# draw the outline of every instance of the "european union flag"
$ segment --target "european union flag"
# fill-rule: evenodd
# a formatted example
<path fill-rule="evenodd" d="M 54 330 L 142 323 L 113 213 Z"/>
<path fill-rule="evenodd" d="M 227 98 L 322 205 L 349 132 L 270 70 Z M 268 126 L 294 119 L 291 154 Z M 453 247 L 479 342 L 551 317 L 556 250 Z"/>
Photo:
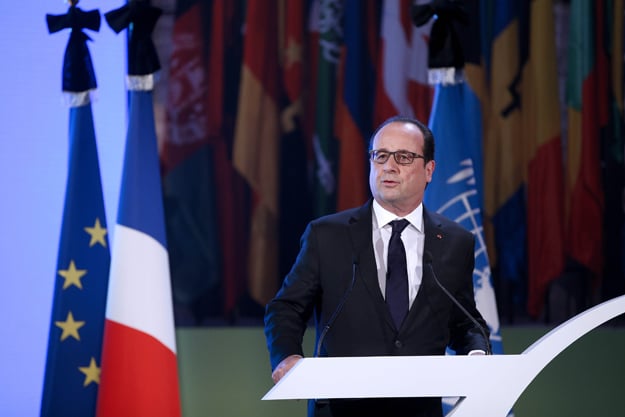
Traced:
<path fill-rule="evenodd" d="M 62 226 L 58 256 L 41 411 L 41 416 L 59 417 L 76 416 L 86 417 L 94 415 L 100 375 L 100 363 L 110 260 L 105 214 L 91 104 L 70 108 L 70 123 L 69 134 L 70 142 L 69 165 Z"/>

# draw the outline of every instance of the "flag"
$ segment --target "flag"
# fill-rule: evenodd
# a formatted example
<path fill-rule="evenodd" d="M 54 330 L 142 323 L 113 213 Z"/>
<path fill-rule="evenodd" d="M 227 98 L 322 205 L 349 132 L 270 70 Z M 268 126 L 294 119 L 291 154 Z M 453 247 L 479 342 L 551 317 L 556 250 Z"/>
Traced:
<path fill-rule="evenodd" d="M 154 125 L 151 91 L 131 91 L 128 130 L 118 216 L 114 234 L 102 361 L 102 380 L 98 401 L 98 417 L 147 415 L 154 416 L 180 416 L 180 409 L 173 313 L 158 158 Z"/>
<path fill-rule="evenodd" d="M 480 101 L 467 82 L 450 85 L 437 85 L 432 113 L 429 124 L 435 138 L 438 156 L 435 174 L 426 191 L 424 201 L 427 206 L 457 222 L 474 234 L 476 242 L 474 254 L 475 262 L 473 273 L 474 294 L 476 305 L 489 327 L 492 354 L 504 354 L 498 313 L 483 225 L 482 205 L 483 199 L 481 146 L 483 134 Z M 445 409 L 456 401 L 445 399 L 443 403 Z"/>
<path fill-rule="evenodd" d="M 488 42 L 485 63 L 488 69 L 489 93 L 484 140 L 485 178 L 484 190 L 485 219 L 491 233 L 487 234 L 490 249 L 489 254 L 504 287 L 511 289 L 507 293 L 513 294 L 509 304 L 519 304 L 526 301 L 525 293 L 527 272 L 526 234 L 526 205 L 524 135 L 521 118 L 521 104 L 522 100 L 520 92 L 521 66 L 526 52 L 521 50 L 520 35 L 525 19 L 521 18 L 523 6 L 518 2 L 490 2 L 490 15 L 493 21 L 484 20 L 484 26 L 488 27 L 484 42 Z"/>
<path fill-rule="evenodd" d="M 558 277 L 563 271 L 564 264 L 563 193 L 563 175 L 556 56 L 552 1 L 531 1 L 529 15 L 530 29 L 528 35 L 528 57 L 523 67 L 522 78 L 522 122 L 527 158 L 527 208 L 528 270 L 528 301 L 527 310 L 530 316 L 537 318 L 542 311 L 549 283 Z"/>
<path fill-rule="evenodd" d="M 236 91 L 230 91 L 227 86 L 236 89 L 239 85 L 241 62 L 240 49 L 231 46 L 243 44 L 240 29 L 245 14 L 238 10 L 237 4 L 227 0 L 217 0 L 212 3 L 210 44 L 206 68 L 208 137 L 209 143 L 213 150 L 213 165 L 215 181 L 214 195 L 219 196 L 216 200 L 218 213 L 216 221 L 220 245 L 223 304 L 223 313 L 231 318 L 235 312 L 241 298 L 248 290 L 247 274 L 249 265 L 238 260 L 246 253 L 247 248 L 243 248 L 239 241 L 249 241 L 249 210 L 246 194 L 246 181 L 235 168 L 233 161 L 233 147 L 237 101 Z"/>
<path fill-rule="evenodd" d="M 339 68 L 339 74 L 334 125 L 334 132 L 339 144 L 338 182 L 337 195 L 337 210 L 342 210 L 364 204 L 369 197 L 367 151 L 369 138 L 373 131 L 372 122 L 374 103 L 375 67 L 377 28 L 375 3 L 356 0 L 346 0 L 345 7 L 349 12 L 344 15 L 344 40 Z"/>
<path fill-rule="evenodd" d="M 69 166 L 62 227 L 57 264 L 57 277 L 55 285 L 45 375 L 41 416 L 94 415 L 98 386 L 100 382 L 100 364 L 109 267 L 110 261 L 106 222 L 91 105 L 87 103 L 70 109 L 70 147 Z"/>
<path fill-rule="evenodd" d="M 279 276 L 284 277 L 289 271 L 299 251 L 299 240 L 312 216 L 312 203 L 310 182 L 308 174 L 309 142 L 306 132 L 305 103 L 310 76 L 307 70 L 310 66 L 310 56 L 307 52 L 305 23 L 308 17 L 308 8 L 305 0 L 280 0 L 279 5 L 279 27 L 285 29 L 279 29 L 280 58 L 283 90 L 283 105 L 280 117 L 281 126 L 280 159 L 279 212 L 286 214 L 279 219 Z"/>
<path fill-rule="evenodd" d="M 215 193 L 214 152 L 207 144 L 208 138 L 207 126 L 208 110 L 208 77 L 205 60 L 202 21 L 202 8 L 200 3 L 180 5 L 173 24 L 172 45 L 165 109 L 166 121 L 160 156 L 162 173 L 165 221 L 168 240 L 168 249 L 174 306 L 176 321 L 179 325 L 196 324 L 211 312 L 220 311 L 221 285 L 221 264 L 217 224 L 217 213 Z"/>
<path fill-rule="evenodd" d="M 604 4 L 603 0 L 592 2 L 573 0 L 571 4 L 569 45 L 568 50 L 568 72 L 566 88 L 568 115 L 567 164 L 566 188 L 567 192 L 566 201 L 567 222 L 566 227 L 567 242 L 566 251 L 570 258 L 587 268 L 593 273 L 596 285 L 603 268 L 603 214 L 604 202 L 600 153 L 602 128 L 606 127 L 608 120 L 608 68 L 603 46 L 603 35 Z"/>
<path fill-rule="evenodd" d="M 304 101 L 304 113 L 303 124 L 304 132 L 307 143 L 308 171 L 309 184 L 312 186 L 314 182 L 313 168 L 315 163 L 314 160 L 314 144 L 315 122 L 317 110 L 316 103 L 316 88 L 318 81 L 319 57 L 320 53 L 319 48 L 321 26 L 320 11 L 320 0 L 307 1 L 307 16 L 305 36 L 305 45 L 308 64 L 306 73 L 307 77 L 308 90 Z"/>
<path fill-rule="evenodd" d="M 233 36 L 233 2 L 217 0 L 209 4 L 205 2 L 181 3 L 174 22 L 166 104 L 166 128 L 160 155 L 163 169 L 162 173 L 173 296 L 177 324 L 199 324 L 209 316 L 233 314 L 239 298 L 246 290 L 246 264 L 235 261 L 241 250 L 238 241 L 246 241 L 247 224 L 236 219 L 246 218 L 247 211 L 243 203 L 244 181 L 234 169 L 230 152 L 233 123 L 232 117 L 226 117 L 226 85 L 237 85 L 230 78 L 239 73 L 228 67 L 236 53 L 227 47 Z M 210 31 L 210 36 L 204 36 L 205 31 Z"/>
<path fill-rule="evenodd" d="M 384 0 L 382 7 L 381 34 L 376 75 L 376 99 L 374 114 L 374 125 L 378 125 L 390 117 L 400 114 L 415 117 L 425 123 L 429 118 L 433 95 L 433 89 L 428 83 L 428 44 L 432 22 L 416 27 L 412 24 L 410 16 L 410 7 L 413 2 L 409 0 Z"/>
<path fill-rule="evenodd" d="M 476 239 L 475 258 L 475 266 L 473 277 L 476 305 L 489 326 L 493 353 L 503 353 L 499 319 L 491 275 L 489 259 L 483 230 L 482 197 L 482 161 L 481 152 L 482 134 L 482 118 L 479 100 L 466 82 L 453 85 L 437 85 L 432 114 L 429 124 L 435 138 L 438 157 L 434 176 L 426 191 L 424 201 L 427 207 L 434 210 L 459 223 L 474 234 Z"/>
<path fill-rule="evenodd" d="M 97 10 L 86 12 L 72 6 L 69 14 L 61 16 L 48 16 L 48 26 L 51 32 L 70 27 L 72 31 L 66 52 L 63 75 L 63 90 L 67 93 L 70 104 L 69 125 L 69 151 L 68 172 L 53 298 L 46 364 L 40 415 L 44 417 L 81 416 L 89 417 L 95 415 L 96 400 L 100 381 L 101 356 L 110 256 L 107 232 L 107 227 L 94 125 L 89 91 L 97 87 L 86 41 L 88 37 L 80 29 L 87 27 L 93 30 L 99 30 L 100 15 Z M 98 24 L 85 26 L 84 17 Z"/>
<path fill-rule="evenodd" d="M 249 279 L 249 289 L 252 299 L 263 306 L 276 294 L 278 283 L 278 207 L 280 122 L 279 117 L 279 64 L 277 26 L 278 7 L 276 2 L 250 2 L 247 6 L 245 24 L 243 61 L 235 129 L 233 160 L 235 168 L 245 179 L 252 191 L 252 199 L 249 252 L 247 259 Z"/>
<path fill-rule="evenodd" d="M 141 73 L 155 69 L 157 63 L 137 62 L 138 72 L 128 77 L 129 91 L 129 119 L 117 221 L 114 231 L 102 357 L 102 372 L 97 404 L 97 417 L 151 416 L 174 417 L 181 415 L 172 298 L 159 163 L 152 96 L 153 72 Z M 129 49 L 137 51 L 135 41 L 146 42 L 153 28 L 153 11 L 148 10 L 147 17 L 140 9 L 137 14 L 128 16 L 125 22 L 116 27 L 120 29 L 133 23 Z M 112 26 L 109 11 L 106 15 L 108 23 Z"/>
<path fill-rule="evenodd" d="M 482 127 L 480 102 L 466 82 L 453 85 L 437 85 L 429 126 L 433 133 L 436 142 L 437 154 L 435 174 L 425 192 L 424 203 L 427 207 L 457 222 L 475 235 L 476 245 L 474 253 L 475 261 L 473 273 L 473 283 L 476 306 L 484 318 L 489 328 L 492 354 L 504 354 L 496 301 L 482 220 L 481 153 Z M 455 399 L 444 399 L 443 406 L 446 411 L 455 403 Z"/>
<path fill-rule="evenodd" d="M 337 144 L 334 135 L 334 120 L 336 89 L 336 72 L 340 57 L 342 34 L 343 2 L 339 0 L 319 0 L 319 36 L 316 81 L 316 102 L 315 123 L 313 139 L 314 158 L 315 162 L 314 171 L 314 203 L 313 216 L 319 216 L 331 213 L 336 209 Z"/>

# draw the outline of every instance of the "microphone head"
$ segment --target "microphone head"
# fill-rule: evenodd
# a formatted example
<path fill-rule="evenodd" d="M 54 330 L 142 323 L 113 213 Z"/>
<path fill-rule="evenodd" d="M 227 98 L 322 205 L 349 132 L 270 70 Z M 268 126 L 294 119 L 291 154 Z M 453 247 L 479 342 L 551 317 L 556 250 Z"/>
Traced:
<path fill-rule="evenodd" d="M 423 263 L 424 265 L 431 264 L 433 259 L 431 252 L 425 250 L 423 256 Z"/>

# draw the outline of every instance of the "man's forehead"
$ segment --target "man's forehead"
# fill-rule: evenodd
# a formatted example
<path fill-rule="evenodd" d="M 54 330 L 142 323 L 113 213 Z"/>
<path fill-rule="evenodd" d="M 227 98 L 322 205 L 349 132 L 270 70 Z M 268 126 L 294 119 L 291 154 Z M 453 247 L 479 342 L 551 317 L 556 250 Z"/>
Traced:
<path fill-rule="evenodd" d="M 414 145 L 420 147 L 423 141 L 423 136 L 419 128 L 415 125 L 411 123 L 401 122 L 394 122 L 385 126 L 379 131 L 374 140 L 374 144 L 397 144 Z"/>

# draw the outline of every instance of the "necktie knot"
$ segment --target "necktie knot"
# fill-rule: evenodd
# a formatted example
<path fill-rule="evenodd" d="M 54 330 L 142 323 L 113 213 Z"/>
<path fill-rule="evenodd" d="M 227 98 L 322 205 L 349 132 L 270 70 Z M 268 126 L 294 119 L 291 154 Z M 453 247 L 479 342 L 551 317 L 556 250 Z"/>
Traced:
<path fill-rule="evenodd" d="M 404 219 L 398 219 L 400 220 L 395 220 L 390 222 L 390 223 L 392 227 L 392 234 L 401 234 L 406 227 L 410 224 L 408 220 Z"/>

